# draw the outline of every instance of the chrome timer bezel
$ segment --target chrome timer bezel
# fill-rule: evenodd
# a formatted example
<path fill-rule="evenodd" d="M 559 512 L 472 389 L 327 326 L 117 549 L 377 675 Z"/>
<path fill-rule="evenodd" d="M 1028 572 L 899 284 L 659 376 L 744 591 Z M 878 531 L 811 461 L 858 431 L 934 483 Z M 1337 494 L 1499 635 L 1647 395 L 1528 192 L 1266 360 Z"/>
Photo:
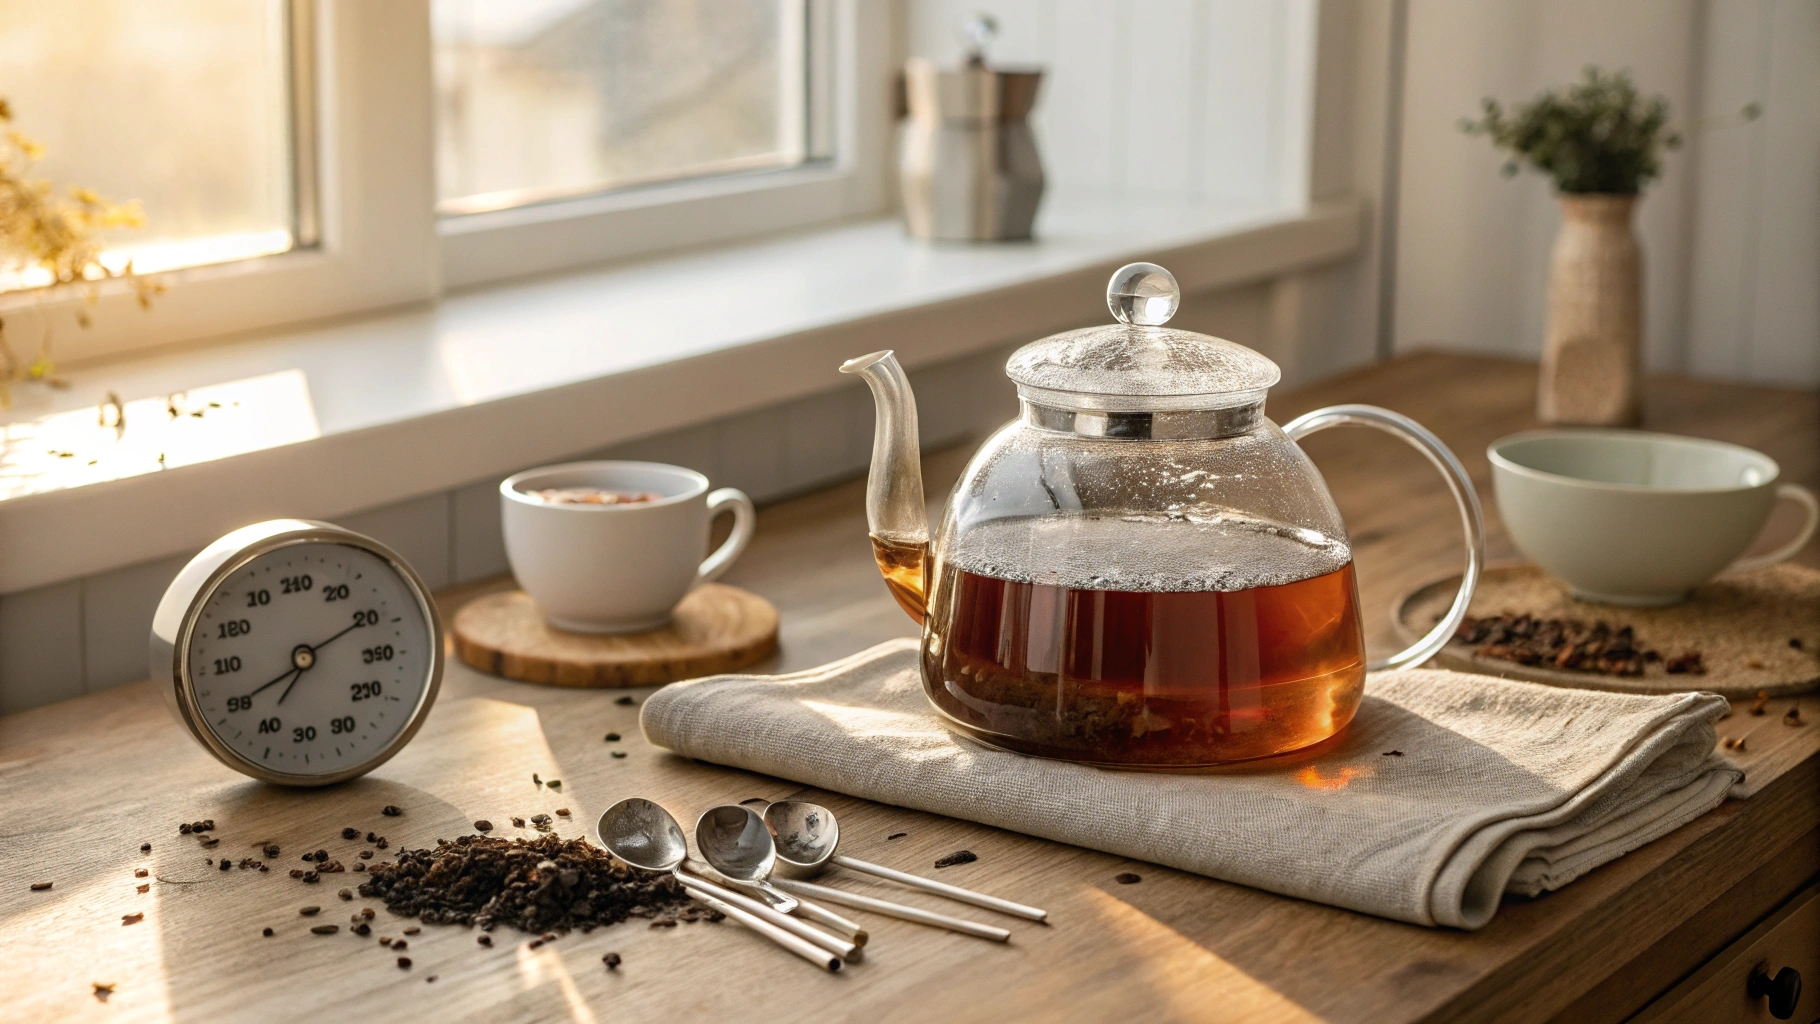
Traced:
<path fill-rule="evenodd" d="M 445 665 L 441 621 L 426 584 L 398 554 L 377 540 L 330 523 L 290 519 L 265 522 L 234 531 L 208 547 L 181 570 L 163 596 L 153 622 L 150 653 L 152 674 L 176 717 L 208 752 L 228 767 L 262 781 L 293 787 L 329 786 L 365 774 L 389 760 L 417 734 L 438 694 Z M 425 684 L 406 724 L 393 739 L 371 757 L 358 764 L 324 774 L 306 774 L 277 771 L 249 759 L 221 741 L 204 722 L 191 675 L 189 644 L 203 609 L 229 577 L 256 558 L 284 547 L 328 543 L 363 549 L 381 559 L 404 579 L 430 630 L 430 657 Z"/>

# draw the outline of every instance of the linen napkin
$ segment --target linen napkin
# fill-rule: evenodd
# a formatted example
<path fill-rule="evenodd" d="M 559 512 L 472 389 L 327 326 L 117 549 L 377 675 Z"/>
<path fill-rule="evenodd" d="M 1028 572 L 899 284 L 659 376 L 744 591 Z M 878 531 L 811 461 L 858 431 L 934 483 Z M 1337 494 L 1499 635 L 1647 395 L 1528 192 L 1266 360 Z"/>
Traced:
<path fill-rule="evenodd" d="M 923 695 L 914 640 L 893 641 L 821 668 L 786 676 L 726 675 L 670 685 L 645 701 L 640 722 L 649 741 L 691 758 L 729 765 L 871 800 L 956 817 L 1384 917 L 1420 924 L 1473 929 L 1487 924 L 1506 892 L 1532 896 L 1556 888 L 1716 807 L 1743 772 L 1714 754 L 1716 720 L 1728 706 L 1715 694 L 1637 695 L 1564 689 L 1441 670 L 1402 670 L 1369 676 L 1363 705 L 1337 743 L 1318 751 L 1189 774 L 1116 771 L 1019 755 L 973 742 L 947 731 Z"/>

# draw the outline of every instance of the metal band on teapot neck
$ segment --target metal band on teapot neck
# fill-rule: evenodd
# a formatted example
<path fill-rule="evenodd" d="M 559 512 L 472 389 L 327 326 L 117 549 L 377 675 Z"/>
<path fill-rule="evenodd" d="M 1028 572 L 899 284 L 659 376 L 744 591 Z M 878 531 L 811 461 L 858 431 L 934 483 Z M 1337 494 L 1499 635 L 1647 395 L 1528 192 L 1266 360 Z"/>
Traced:
<path fill-rule="evenodd" d="M 1123 440 L 1177 440 L 1222 438 L 1243 434 L 1255 428 L 1264 418 L 1264 401 L 1207 410 L 1119 411 L 1070 409 L 1038 404 L 1024 397 L 1021 401 L 1023 420 L 1038 428 L 1096 438 Z"/>

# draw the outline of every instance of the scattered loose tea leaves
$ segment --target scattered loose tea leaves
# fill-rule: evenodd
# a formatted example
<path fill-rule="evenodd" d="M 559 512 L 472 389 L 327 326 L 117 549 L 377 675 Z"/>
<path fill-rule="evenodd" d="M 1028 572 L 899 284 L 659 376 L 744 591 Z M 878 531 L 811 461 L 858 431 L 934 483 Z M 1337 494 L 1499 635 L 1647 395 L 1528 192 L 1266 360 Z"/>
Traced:
<path fill-rule="evenodd" d="M 1754 716 L 1762 716 L 1766 714 L 1769 698 L 1767 692 L 1763 690 L 1759 690 L 1749 712 Z"/>
<path fill-rule="evenodd" d="M 219 862 L 218 867 L 220 871 L 229 871 L 232 867 L 232 863 L 230 859 L 226 858 L 222 858 Z"/>
<path fill-rule="evenodd" d="M 539 775 L 540 774 L 533 772 L 532 776 L 533 784 L 541 788 L 544 784 L 543 781 Z"/>
<path fill-rule="evenodd" d="M 492 824 L 489 820 L 482 819 L 474 821 L 474 827 L 476 831 L 483 832 L 490 832 L 493 828 Z"/>
<path fill-rule="evenodd" d="M 387 805 L 382 808 L 381 813 L 385 816 L 394 817 L 401 816 L 403 811 L 395 805 Z"/>
<path fill-rule="evenodd" d="M 1746 751 L 1746 738 L 1742 737 L 1728 737 L 1721 742 L 1724 748 L 1741 752 Z"/>
<path fill-rule="evenodd" d="M 897 832 L 891 834 L 886 837 L 887 841 L 895 840 L 907 836 L 908 832 Z"/>
<path fill-rule="evenodd" d="M 934 866 L 939 869 L 975 862 L 980 858 L 972 851 L 963 849 L 945 856 L 935 861 Z"/>
<path fill-rule="evenodd" d="M 276 843 L 267 843 L 262 848 L 262 852 L 265 857 L 269 859 L 275 859 L 280 855 L 281 849 Z"/>
<path fill-rule="evenodd" d="M 150 852 L 152 848 L 152 844 L 149 842 L 143 842 L 140 847 L 140 852 Z"/>
<path fill-rule="evenodd" d="M 412 965 L 412 960 L 408 957 L 398 957 L 396 962 L 398 967 L 401 969 L 409 969 Z"/>
<path fill-rule="evenodd" d="M 619 953 L 610 951 L 604 954 L 602 959 L 608 971 L 614 971 L 623 963 L 623 959 Z"/>
<path fill-rule="evenodd" d="M 1401 750 L 1397 749 L 1383 752 L 1381 756 L 1394 757 L 1400 757 L 1405 756 Z"/>
<path fill-rule="evenodd" d="M 352 840 L 358 838 L 361 832 L 358 829 L 351 827 L 344 827 L 341 831 L 342 838 L 346 840 Z"/>
<path fill-rule="evenodd" d="M 1752 657 L 1745 660 L 1746 667 L 1755 670 L 1760 670 L 1765 668 L 1765 664 L 1760 658 Z"/>
<path fill-rule="evenodd" d="M 122 926 L 135 924 L 141 922 L 145 916 L 143 912 L 130 913 L 122 916 Z"/>
<path fill-rule="evenodd" d="M 93 995 L 102 1002 L 106 1002 L 108 997 L 115 992 L 116 986 L 114 983 L 110 983 L 92 982 Z"/>
<path fill-rule="evenodd" d="M 615 704 L 623 706 L 630 706 L 636 703 L 634 699 L 630 695 L 620 697 L 615 700 Z"/>
<path fill-rule="evenodd" d="M 320 912 L 320 906 L 312 905 L 299 908 L 299 914 L 302 916 L 313 916 Z"/>
<path fill-rule="evenodd" d="M 350 932 L 360 936 L 365 936 L 371 933 L 371 929 L 370 925 L 363 921 L 352 924 Z"/>
<path fill-rule="evenodd" d="M 143 878 L 149 876 L 149 870 L 144 868 L 140 868 L 134 870 L 134 877 Z"/>
<path fill-rule="evenodd" d="M 605 742 L 619 742 L 622 736 L 616 732 L 607 732 L 604 738 Z M 1798 641 L 1791 641 L 1792 644 L 1798 645 Z"/>
<path fill-rule="evenodd" d="M 1805 724 L 1798 706 L 1791 706 L 1784 715 L 1782 720 L 1784 725 L 1797 727 Z"/>
<path fill-rule="evenodd" d="M 627 752 L 622 750 L 611 751 L 611 756 L 616 759 L 622 759 L 627 757 Z"/>
<path fill-rule="evenodd" d="M 1790 638 L 1788 642 L 1788 646 L 1797 650 L 1803 649 L 1803 643 L 1800 638 Z"/>
<path fill-rule="evenodd" d="M 402 928 L 402 934 L 409 936 L 416 935 L 421 932 L 421 928 L 415 925 Z"/>
<path fill-rule="evenodd" d="M 150 887 L 149 883 L 136 885 L 136 892 L 139 894 L 145 894 L 149 892 Z"/>
<path fill-rule="evenodd" d="M 770 803 L 767 799 L 758 797 L 744 799 L 738 802 L 741 806 L 761 804 L 766 804 Z"/>
<path fill-rule="evenodd" d="M 544 785 L 551 790 L 560 790 L 562 786 L 562 782 L 560 780 L 552 779 L 545 781 Z"/>
<path fill-rule="evenodd" d="M 312 934 L 325 935 L 334 934 L 339 931 L 340 926 L 333 924 L 322 924 L 311 927 Z"/>
<path fill-rule="evenodd" d="M 510 820 L 514 827 L 522 828 L 525 827 L 526 823 L 525 819 L 514 815 Z"/>
<path fill-rule="evenodd" d="M 273 929 L 270 927 L 264 927 L 261 934 L 265 937 L 271 937 L 275 934 Z"/>
<path fill-rule="evenodd" d="M 558 816 L 563 817 L 571 817 L 571 812 L 569 808 L 564 807 L 562 808 L 557 808 L 554 813 Z"/>
<path fill-rule="evenodd" d="M 353 890 L 350 888 L 343 888 L 338 891 L 337 895 L 344 900 L 352 900 L 354 896 Z"/>
<path fill-rule="evenodd" d="M 1124 872 L 1115 876 L 1115 881 L 1121 884 L 1136 884 L 1142 881 L 1142 877 L 1136 873 L 1128 872 Z"/>
<path fill-rule="evenodd" d="M 482 946 L 492 946 L 492 939 L 490 935 L 482 934 L 477 937 L 477 943 Z"/>
<path fill-rule="evenodd" d="M 30 884 L 31 891 L 44 891 L 52 889 L 54 883 L 50 881 L 43 881 Z"/>
<path fill-rule="evenodd" d="M 1707 673 L 1701 651 L 1687 652 L 1668 660 L 1664 669 L 1670 674 L 1680 674 L 1703 675 Z"/>

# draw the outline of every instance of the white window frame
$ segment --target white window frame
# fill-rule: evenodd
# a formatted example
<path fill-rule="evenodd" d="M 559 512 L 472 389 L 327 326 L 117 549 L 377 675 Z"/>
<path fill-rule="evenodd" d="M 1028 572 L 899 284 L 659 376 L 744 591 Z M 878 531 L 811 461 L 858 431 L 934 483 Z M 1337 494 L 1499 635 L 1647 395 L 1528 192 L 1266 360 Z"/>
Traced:
<path fill-rule="evenodd" d="M 88 330 L 74 327 L 78 294 L 47 303 L 32 292 L 0 293 L 0 316 L 46 317 L 55 326 L 54 357 L 65 367 L 155 347 L 259 331 L 429 300 L 448 290 L 882 212 L 888 208 L 885 167 L 891 126 L 892 6 L 871 0 L 824 0 L 831 56 L 833 155 L 830 160 L 780 171 L 695 179 L 665 185 L 440 220 L 436 213 L 430 0 L 298 0 L 297 21 L 313 52 L 304 64 L 304 95 L 314 103 L 314 130 L 300 151 L 317 159 L 298 176 L 315 187 L 317 244 L 280 254 L 154 275 L 166 288 L 149 311 L 139 310 L 131 285 L 120 281 L 103 282 Z"/>

